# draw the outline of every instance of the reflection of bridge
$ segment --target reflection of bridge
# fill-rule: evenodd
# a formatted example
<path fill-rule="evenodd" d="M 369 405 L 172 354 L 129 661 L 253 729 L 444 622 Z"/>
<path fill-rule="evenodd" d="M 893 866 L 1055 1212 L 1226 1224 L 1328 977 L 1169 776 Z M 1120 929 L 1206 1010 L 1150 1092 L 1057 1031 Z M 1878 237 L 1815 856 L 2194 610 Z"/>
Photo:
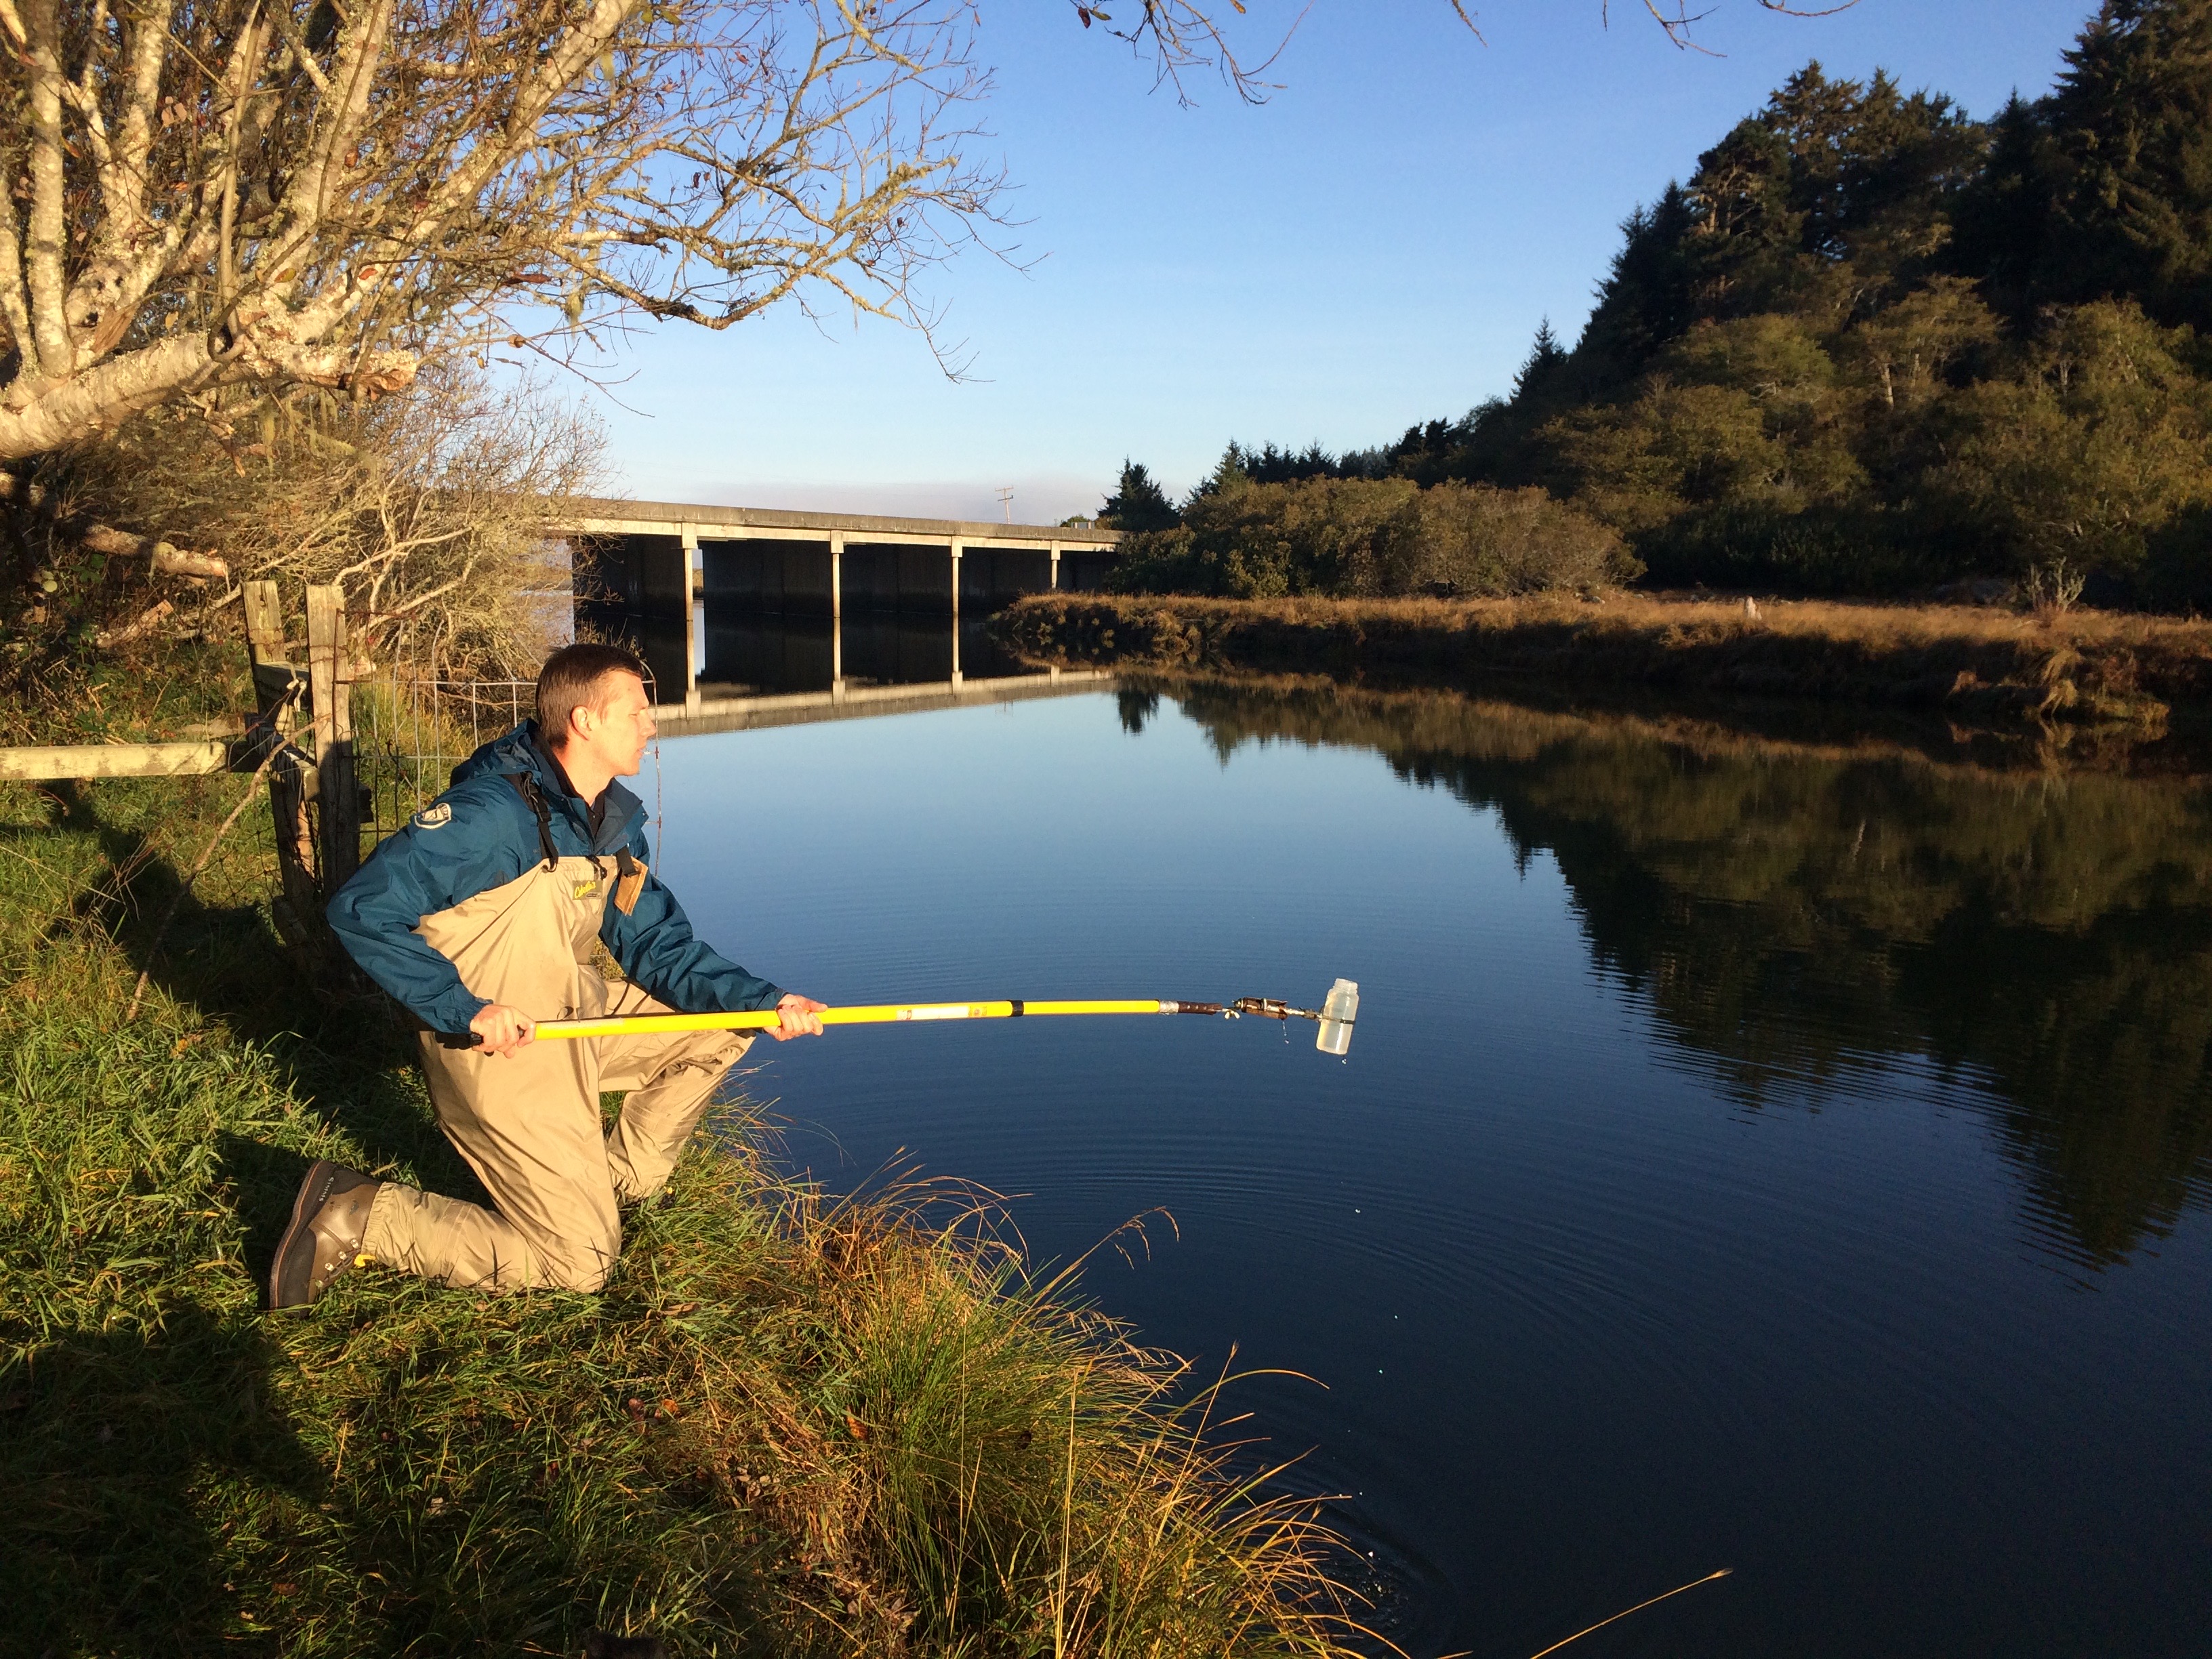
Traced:
<path fill-rule="evenodd" d="M 819 692 L 836 702 L 848 696 L 846 614 L 858 612 L 852 690 L 936 684 L 957 696 L 968 679 L 962 668 L 963 620 L 972 659 L 981 643 L 973 623 L 1023 592 L 1097 586 L 1118 556 L 1119 532 L 1108 530 L 605 500 L 586 501 L 565 532 L 590 547 L 599 598 L 579 601 L 579 617 L 634 638 L 664 687 L 684 687 L 684 708 L 695 718 L 707 712 L 701 682 L 714 678 L 717 640 L 728 641 L 727 658 L 750 668 L 739 683 L 778 693 Z M 777 617 L 777 664 L 763 672 L 761 622 Z M 737 619 L 733 629 L 713 628 L 708 607 Z"/>
<path fill-rule="evenodd" d="M 967 678 L 957 687 L 945 681 L 848 687 L 842 691 L 739 696 L 704 696 L 688 711 L 666 704 L 658 711 L 661 734 L 672 737 L 749 730 L 1025 701 L 1109 690 L 1117 683 L 1110 672 L 1087 670 L 1054 671 L 1002 678 Z"/>

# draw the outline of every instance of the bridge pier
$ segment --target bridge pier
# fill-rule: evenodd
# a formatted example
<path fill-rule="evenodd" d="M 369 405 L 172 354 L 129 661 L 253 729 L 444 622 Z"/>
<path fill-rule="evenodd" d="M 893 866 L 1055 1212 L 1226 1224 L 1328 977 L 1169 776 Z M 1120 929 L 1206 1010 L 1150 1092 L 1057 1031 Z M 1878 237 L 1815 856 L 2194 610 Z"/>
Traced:
<path fill-rule="evenodd" d="M 956 538 L 950 544 L 950 582 L 951 633 L 951 683 L 956 690 L 962 684 L 963 678 L 960 664 L 960 605 L 963 543 Z"/>
<path fill-rule="evenodd" d="M 842 563 L 844 546 L 844 532 L 833 529 L 830 537 L 830 590 L 832 629 L 832 696 L 834 701 L 842 702 L 844 696 L 844 684 L 842 651 Z"/>
<path fill-rule="evenodd" d="M 683 566 L 682 611 L 684 626 L 684 707 L 687 715 L 696 716 L 701 702 L 698 672 L 700 665 L 699 612 L 702 605 L 699 594 L 702 586 L 703 568 L 694 573 L 701 557 L 696 525 L 685 524 L 680 533 Z"/>

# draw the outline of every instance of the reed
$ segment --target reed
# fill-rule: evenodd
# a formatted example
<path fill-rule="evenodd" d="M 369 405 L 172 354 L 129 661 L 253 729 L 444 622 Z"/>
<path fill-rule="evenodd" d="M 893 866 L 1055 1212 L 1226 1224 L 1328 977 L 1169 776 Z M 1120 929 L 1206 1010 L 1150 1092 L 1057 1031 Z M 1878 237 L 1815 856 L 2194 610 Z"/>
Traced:
<path fill-rule="evenodd" d="M 838 1200 L 775 1173 L 757 1111 L 731 1100 L 663 1196 L 631 1216 L 622 1266 L 603 1294 L 478 1297 L 367 1270 L 299 1316 L 262 1316 L 256 1285 L 307 1162 L 327 1156 L 449 1191 L 469 1191 L 394 1032 L 373 1002 L 320 998 L 291 980 L 260 905 L 267 854 L 242 823 L 184 902 L 137 1018 L 121 1017 L 182 848 L 197 847 L 237 789 L 131 782 L 0 795 L 0 1534 L 10 1642 L 34 1653 L 577 1653 L 591 1630 L 658 1633 L 678 1654 L 1342 1655 L 1355 1635 L 1328 1534 L 1208 1427 L 1216 1394 L 1079 1300 L 1072 1278 L 1034 1275 L 986 1195 L 939 1183 L 892 1182 L 863 1200 Z"/>

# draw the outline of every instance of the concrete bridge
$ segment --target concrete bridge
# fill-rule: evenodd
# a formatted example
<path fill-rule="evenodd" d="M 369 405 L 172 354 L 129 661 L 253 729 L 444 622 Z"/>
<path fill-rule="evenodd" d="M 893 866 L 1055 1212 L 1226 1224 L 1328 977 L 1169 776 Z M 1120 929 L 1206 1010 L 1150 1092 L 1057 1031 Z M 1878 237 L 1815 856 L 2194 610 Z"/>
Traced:
<path fill-rule="evenodd" d="M 668 704 L 680 684 L 684 711 L 695 720 L 707 715 L 711 697 L 702 690 L 702 630 L 710 607 L 787 619 L 804 647 L 814 641 L 827 647 L 825 694 L 835 702 L 847 697 L 847 612 L 866 614 L 871 640 L 882 632 L 875 619 L 891 617 L 938 619 L 925 627 L 949 647 L 949 679 L 926 678 L 958 696 L 967 680 L 960 665 L 963 617 L 972 621 L 1029 592 L 1097 587 L 1118 556 L 1121 532 L 1093 527 L 964 521 L 599 499 L 580 503 L 578 516 L 559 530 L 589 547 L 600 598 L 578 600 L 578 617 L 627 631 L 642 647 Z M 896 673 L 897 684 L 918 684 L 908 673 Z"/>

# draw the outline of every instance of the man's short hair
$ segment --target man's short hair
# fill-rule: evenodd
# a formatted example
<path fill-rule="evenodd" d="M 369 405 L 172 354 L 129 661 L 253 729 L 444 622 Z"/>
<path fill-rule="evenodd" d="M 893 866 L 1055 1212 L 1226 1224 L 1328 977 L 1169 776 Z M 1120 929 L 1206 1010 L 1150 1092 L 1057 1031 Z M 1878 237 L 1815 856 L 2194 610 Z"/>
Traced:
<path fill-rule="evenodd" d="M 602 708 L 605 699 L 599 687 L 608 675 L 617 672 L 631 674 L 649 685 L 651 678 L 645 664 L 635 653 L 620 646 L 597 642 L 580 642 L 562 647 L 552 653 L 543 665 L 536 685 L 536 720 L 542 739 L 556 750 L 566 745 L 571 714 L 578 707 Z"/>

